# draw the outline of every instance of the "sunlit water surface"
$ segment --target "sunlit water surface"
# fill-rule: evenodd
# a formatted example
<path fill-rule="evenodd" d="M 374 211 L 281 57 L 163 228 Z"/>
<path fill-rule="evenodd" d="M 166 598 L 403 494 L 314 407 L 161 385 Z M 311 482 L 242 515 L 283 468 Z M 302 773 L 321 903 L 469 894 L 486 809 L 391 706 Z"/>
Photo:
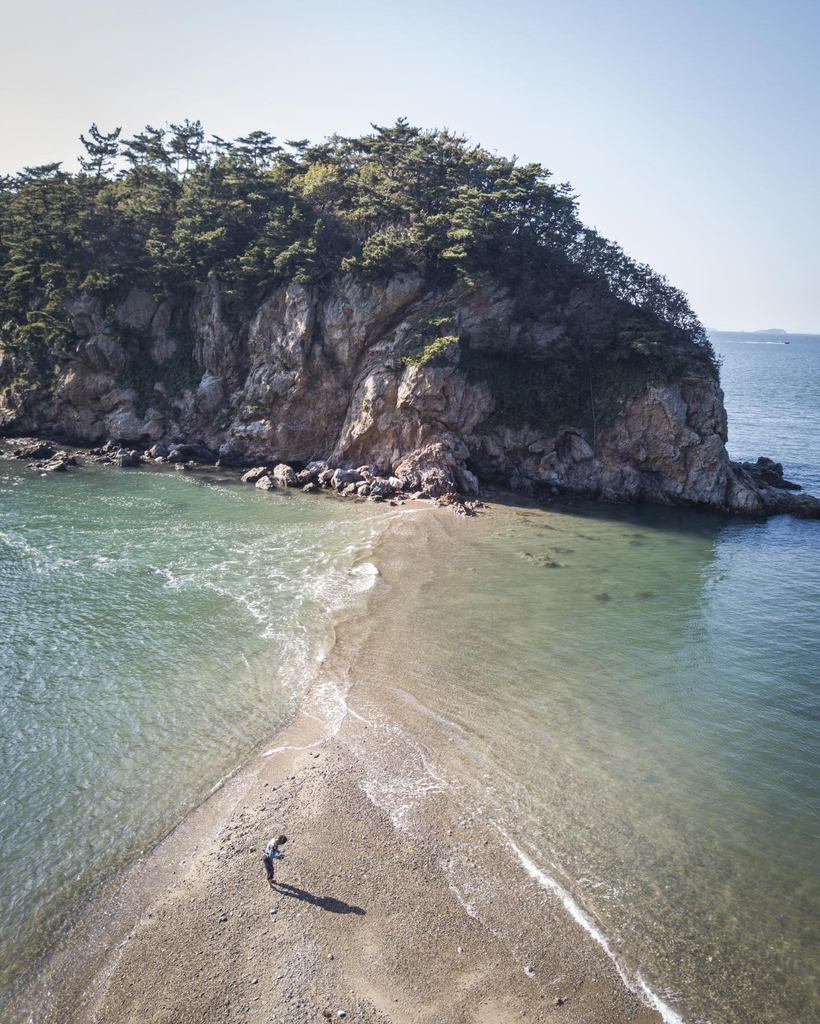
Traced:
<path fill-rule="evenodd" d="M 497 508 L 479 520 L 409 512 L 390 518 L 369 506 L 205 484 L 175 475 L 88 470 L 58 481 L 0 462 L 2 618 L 7 656 L 2 661 L 2 767 L 9 784 L 0 805 L 5 975 L 13 946 L 37 952 L 52 929 L 66 925 L 66 906 L 165 829 L 290 714 L 329 641 L 329 615 L 374 579 L 351 570 L 372 543 L 382 572 L 357 631 L 360 659 L 351 666 L 352 688 L 378 701 L 459 793 L 568 893 L 599 928 L 632 984 L 644 982 L 689 1024 L 809 1024 L 820 1018 L 820 524 L 782 517 L 763 522 L 659 508 Z M 776 457 L 789 475 L 820 495 L 820 339 L 790 337 L 789 347 L 756 336 L 715 336 L 730 419 L 730 451 L 735 458 Z M 395 790 L 403 801 L 413 788 L 396 779 Z"/>
<path fill-rule="evenodd" d="M 367 549 L 379 515 L 373 506 L 259 491 L 205 475 L 104 469 L 88 465 L 65 474 L 38 474 L 13 461 L 0 461 L 0 811 L 0 993 L 6 992 L 70 925 L 99 884 L 120 865 L 149 846 L 290 716 L 332 640 L 331 615 L 371 584 L 374 577 L 357 563 Z"/>
<path fill-rule="evenodd" d="M 634 986 L 645 984 L 667 1005 L 667 1018 L 728 1024 L 810 1024 L 820 1019 L 820 525 L 786 516 L 760 522 L 683 510 L 578 505 L 570 508 L 497 508 L 477 521 L 419 518 L 394 522 L 377 551 L 384 597 L 370 628 L 368 685 L 479 813 L 497 825 L 537 867 L 563 886 L 603 935 Z M 820 338 L 792 339 L 788 347 L 718 339 L 731 426 L 730 452 L 743 460 L 763 454 L 781 459 L 787 474 L 820 494 Z"/>

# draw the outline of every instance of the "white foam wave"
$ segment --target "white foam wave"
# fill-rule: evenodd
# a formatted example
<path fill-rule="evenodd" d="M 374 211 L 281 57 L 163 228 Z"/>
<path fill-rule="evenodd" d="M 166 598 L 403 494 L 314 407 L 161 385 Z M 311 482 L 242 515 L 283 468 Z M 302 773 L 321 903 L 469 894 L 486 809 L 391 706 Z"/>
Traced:
<path fill-rule="evenodd" d="M 378 568 L 373 564 L 369 562 L 365 562 L 350 569 L 348 574 L 354 582 L 354 589 L 358 592 L 365 592 L 373 587 L 379 574 Z"/>
<path fill-rule="evenodd" d="M 554 893 L 576 922 L 582 926 L 601 947 L 614 964 L 624 984 L 632 991 L 641 997 L 646 1004 L 660 1014 L 666 1024 L 685 1024 L 683 1018 L 673 1010 L 650 989 L 641 975 L 637 973 L 634 979 L 629 976 L 612 950 L 606 938 L 601 931 L 558 882 L 537 866 L 504 831 L 499 829 L 529 875 L 545 888 Z"/>
<path fill-rule="evenodd" d="M 368 709 L 368 718 L 348 708 L 347 713 L 380 734 L 375 748 L 367 744 L 369 752 L 377 748 L 382 756 L 376 759 L 362 747 L 363 759 L 367 765 L 367 774 L 360 786 L 369 800 L 388 815 L 394 827 L 405 830 L 410 827 L 413 812 L 431 794 L 449 789 L 450 784 L 430 761 L 420 746 L 401 729 L 375 708 Z M 347 739 L 348 745 L 355 751 L 361 742 L 361 738 L 351 734 Z"/>
<path fill-rule="evenodd" d="M 408 826 L 411 813 L 423 799 L 431 793 L 441 791 L 446 788 L 446 783 L 425 773 L 414 777 L 407 776 L 390 779 L 373 774 L 362 785 L 363 790 L 372 803 L 387 813 L 395 828 L 404 829 Z"/>
<path fill-rule="evenodd" d="M 31 571 L 41 575 L 46 575 L 60 571 L 66 568 L 72 568 L 80 564 L 82 559 L 59 554 L 57 544 L 51 543 L 41 546 L 33 545 L 21 534 L 15 531 L 0 531 L 0 546 L 5 546 L 26 562 Z"/>
<path fill-rule="evenodd" d="M 448 880 L 448 887 L 469 916 L 479 921 L 479 915 L 476 909 L 467 899 L 456 884 L 452 880 Z M 449 873 L 449 865 L 445 863 L 440 863 L 441 868 L 446 874 Z"/>
<path fill-rule="evenodd" d="M 272 756 L 285 751 L 304 751 L 320 746 L 337 734 L 346 717 L 350 714 L 357 718 L 361 717 L 349 708 L 345 695 L 345 687 L 332 676 L 327 676 L 314 681 L 301 708 L 301 715 L 318 722 L 323 728 L 323 734 L 321 738 L 309 744 L 301 746 L 287 745 L 275 747 L 263 752 L 262 756 Z"/>
<path fill-rule="evenodd" d="M 405 691 L 395 687 L 391 687 L 391 691 L 403 701 L 427 717 L 435 721 L 444 726 L 450 732 L 456 732 L 466 737 L 469 735 L 468 731 L 463 727 L 451 719 L 443 716 L 435 712 L 426 705 L 422 703 L 413 696 Z M 485 778 L 490 777 L 485 774 Z"/>
<path fill-rule="evenodd" d="M 308 692 L 317 717 L 327 721 L 331 733 L 347 712 L 341 705 L 341 690 L 331 692 L 317 677 L 332 641 L 331 624 L 334 613 L 348 607 L 373 586 L 379 574 L 375 565 L 368 561 L 349 567 L 354 559 L 362 555 L 362 539 L 335 550 L 312 548 L 300 542 L 289 547 L 286 560 L 266 559 L 264 546 L 241 542 L 227 551 L 228 557 L 193 566 L 182 560 L 150 567 L 168 590 L 211 591 L 243 610 L 257 625 L 255 630 L 262 639 L 274 642 L 276 651 L 276 676 L 291 696 L 300 701 Z M 247 564 L 255 566 L 257 572 L 247 573 Z M 245 658 L 245 668 L 253 671 Z"/>
<path fill-rule="evenodd" d="M 288 751 L 292 751 L 301 752 L 323 746 L 324 740 L 320 740 L 313 743 L 299 746 L 295 745 L 285 745 L 273 748 L 263 752 L 261 756 L 267 757 Z"/>
<path fill-rule="evenodd" d="M 176 590 L 180 590 L 194 581 L 193 570 L 182 571 L 169 566 L 159 567 L 155 566 L 150 568 L 154 574 L 160 577 L 164 580 L 164 586 L 169 589 Z M 103 563 L 109 561 L 108 559 L 102 559 Z"/>

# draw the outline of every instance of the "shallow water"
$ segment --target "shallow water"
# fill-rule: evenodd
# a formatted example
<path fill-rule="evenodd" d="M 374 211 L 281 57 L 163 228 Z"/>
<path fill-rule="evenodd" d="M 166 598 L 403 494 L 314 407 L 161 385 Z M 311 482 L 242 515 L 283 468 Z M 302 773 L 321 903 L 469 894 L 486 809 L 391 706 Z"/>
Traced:
<path fill-rule="evenodd" d="M 559 884 L 605 939 L 633 986 L 644 983 L 689 1024 L 808 1024 L 820 1018 L 820 639 L 820 524 L 783 517 L 763 523 L 668 509 L 498 507 L 475 521 L 411 511 L 390 517 L 372 507 L 213 484 L 176 474 L 88 469 L 58 480 L 0 462 L 0 601 L 6 651 L 2 664 L 2 768 L 10 783 L 0 805 L 0 845 L 7 868 L 2 886 L 4 984 L 8 986 L 112 869 L 152 842 L 291 714 L 330 642 L 330 616 L 375 579 L 353 568 L 374 543 L 381 573 L 364 618 L 349 618 L 352 692 L 375 702 L 420 752 L 416 773 L 400 778 L 374 761 L 370 793 L 402 826 L 428 793 L 446 788 L 509 837 L 533 871 Z M 820 494 L 820 339 L 791 339 L 789 347 L 717 335 L 734 457 L 782 459 L 786 473 Z"/>
<path fill-rule="evenodd" d="M 647 988 L 664 1002 L 666 1019 L 733 1024 L 808 1024 L 820 1019 L 820 679 L 820 524 L 782 517 L 764 522 L 659 508 L 609 508 L 580 505 L 559 509 L 497 507 L 477 521 L 420 518 L 395 522 L 377 550 L 380 596 L 370 634 L 366 693 L 394 715 L 449 788 L 513 842 L 530 870 L 558 883 L 604 938 L 634 988 Z M 723 379 L 732 423 L 730 451 L 740 459 L 765 454 L 782 459 L 787 475 L 818 487 L 820 471 L 820 339 L 805 339 L 801 344 L 748 350 L 740 342 L 726 344 Z M 374 793 L 400 824 L 426 792 L 424 780 L 384 783 L 375 767 Z M 784 395 L 777 415 L 772 381 Z M 402 670 L 395 670 L 395 651 L 402 651 Z"/>
<path fill-rule="evenodd" d="M 0 888 L 0 991 L 7 990 L 68 925 L 102 880 L 121 864 L 150 845 L 291 715 L 332 640 L 332 614 L 373 582 L 354 565 L 367 548 L 379 516 L 375 508 L 320 498 L 312 501 L 217 481 L 217 476 L 103 469 L 89 465 L 65 475 L 38 475 L 15 462 L 1 461 L 0 470 L 0 768 L 4 782 L 0 803 L 0 852 L 4 868 Z"/>
<path fill-rule="evenodd" d="M 812 669 L 820 660 L 811 611 L 817 599 L 815 568 L 806 571 L 806 548 L 788 544 L 789 523 L 726 524 L 712 517 L 660 509 L 533 511 L 496 508 L 478 524 L 400 523 L 378 551 L 383 586 L 403 593 L 403 612 L 390 618 L 390 597 L 379 605 L 387 619 L 373 626 L 373 644 L 390 637 L 371 670 L 370 685 L 438 765 L 437 769 L 540 868 L 562 885 L 599 926 L 634 984 L 642 979 L 686 1020 L 809 1022 L 820 1012 L 820 855 L 820 695 Z M 395 648 L 406 658 L 399 679 L 385 685 Z M 430 567 L 424 553 L 447 546 L 448 556 Z M 792 643 L 784 651 L 783 630 L 786 618 Z M 776 585 L 769 583 L 774 564 L 781 566 Z"/>

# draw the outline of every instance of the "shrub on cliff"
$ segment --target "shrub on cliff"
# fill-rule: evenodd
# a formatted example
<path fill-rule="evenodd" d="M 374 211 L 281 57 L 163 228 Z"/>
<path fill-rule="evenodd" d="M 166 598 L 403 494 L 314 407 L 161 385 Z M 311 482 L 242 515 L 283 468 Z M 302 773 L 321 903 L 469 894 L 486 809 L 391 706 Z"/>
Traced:
<path fill-rule="evenodd" d="M 129 140 L 91 128 L 78 174 L 67 173 L 56 163 L 28 169 L 0 180 L 0 345 L 48 364 L 53 354 L 73 341 L 63 303 L 73 294 L 85 290 L 111 303 L 136 284 L 156 294 L 183 298 L 214 274 L 240 319 L 244 303 L 283 282 L 319 283 L 338 272 L 373 278 L 413 269 L 440 287 L 459 281 L 469 288 L 484 274 L 503 281 L 518 297 L 522 317 L 566 299 L 578 286 L 593 290 L 609 307 L 606 346 L 655 359 L 686 350 L 715 370 L 707 336 L 680 290 L 578 221 L 576 200 L 568 184 L 555 184 L 545 168 L 496 156 L 448 131 L 415 129 L 402 119 L 359 138 L 332 137 L 316 146 L 300 140 L 279 145 L 273 136 L 259 131 L 231 142 L 215 137 L 208 140 L 199 121 L 146 129 Z"/>

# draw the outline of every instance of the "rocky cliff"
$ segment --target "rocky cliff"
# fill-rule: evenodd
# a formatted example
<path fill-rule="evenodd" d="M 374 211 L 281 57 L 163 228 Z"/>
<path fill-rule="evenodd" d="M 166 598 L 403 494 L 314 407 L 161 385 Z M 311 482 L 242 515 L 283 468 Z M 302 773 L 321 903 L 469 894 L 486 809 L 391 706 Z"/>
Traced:
<path fill-rule="evenodd" d="M 581 289 L 534 320 L 519 318 L 513 298 L 502 286 L 489 283 L 431 291 L 420 276 L 407 274 L 372 283 L 339 274 L 323 286 L 292 284 L 274 290 L 237 319 L 226 312 L 220 285 L 214 277 L 186 302 L 162 301 L 134 287 L 115 305 L 105 307 L 100 299 L 80 294 L 65 305 L 74 340 L 57 353 L 48 379 L 35 378 L 17 356 L 5 355 L 0 362 L 0 432 L 9 435 L 35 434 L 92 445 L 111 438 L 142 447 L 157 441 L 196 441 L 219 453 L 222 462 L 302 465 L 320 459 L 338 468 L 367 466 L 418 491 L 474 495 L 484 482 L 535 495 L 577 494 L 606 501 L 691 505 L 754 514 L 788 511 L 817 516 L 819 501 L 787 491 L 776 468 L 734 466 L 726 453 L 727 424 L 720 387 L 712 372 L 690 368 L 670 378 L 647 372 L 616 375 L 610 382 L 581 372 L 565 383 L 574 400 L 517 407 L 513 396 L 552 364 L 579 335 L 579 322 L 594 335 L 593 297 Z"/>

